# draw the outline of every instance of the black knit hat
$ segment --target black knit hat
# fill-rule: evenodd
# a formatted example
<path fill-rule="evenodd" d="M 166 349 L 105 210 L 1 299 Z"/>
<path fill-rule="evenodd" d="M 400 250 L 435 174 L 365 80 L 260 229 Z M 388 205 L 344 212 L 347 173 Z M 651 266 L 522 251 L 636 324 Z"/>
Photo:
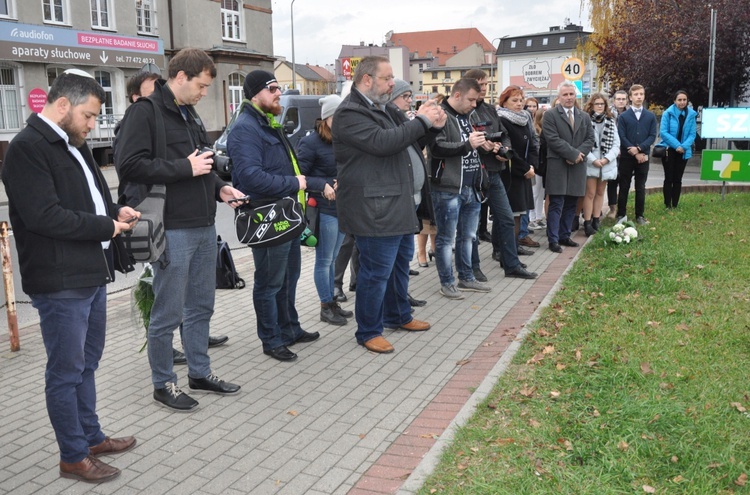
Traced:
<path fill-rule="evenodd" d="M 255 70 L 246 76 L 243 87 L 244 94 L 247 99 L 251 99 L 264 88 L 270 84 L 277 81 L 275 77 L 272 73 L 262 70 Z"/>

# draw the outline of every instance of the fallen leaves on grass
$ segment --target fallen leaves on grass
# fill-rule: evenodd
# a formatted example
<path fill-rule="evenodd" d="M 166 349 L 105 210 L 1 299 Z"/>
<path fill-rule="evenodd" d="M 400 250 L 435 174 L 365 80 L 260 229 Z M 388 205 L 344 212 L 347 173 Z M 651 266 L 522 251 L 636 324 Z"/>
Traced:
<path fill-rule="evenodd" d="M 748 476 L 744 473 L 742 473 L 735 481 L 734 479 L 734 484 L 738 486 L 745 486 L 747 482 Z"/>
<path fill-rule="evenodd" d="M 737 402 L 731 402 L 730 405 L 736 409 L 738 411 L 742 413 L 746 412 L 747 410 L 741 403 Z"/>
<path fill-rule="evenodd" d="M 530 387 L 525 386 L 519 390 L 519 393 L 523 396 L 529 398 L 533 397 L 535 392 L 536 392 L 537 388 L 536 386 Z"/>
<path fill-rule="evenodd" d="M 617 445 L 618 450 L 625 452 L 628 450 L 629 446 L 629 444 L 628 443 L 624 441 L 620 441 Z"/>
<path fill-rule="evenodd" d="M 654 487 L 647 485 L 643 485 L 643 491 L 646 493 L 656 493 L 656 489 Z"/>
<path fill-rule="evenodd" d="M 641 362 L 640 365 L 641 372 L 644 374 L 653 374 L 653 372 L 651 368 L 650 363 L 646 362 Z"/>

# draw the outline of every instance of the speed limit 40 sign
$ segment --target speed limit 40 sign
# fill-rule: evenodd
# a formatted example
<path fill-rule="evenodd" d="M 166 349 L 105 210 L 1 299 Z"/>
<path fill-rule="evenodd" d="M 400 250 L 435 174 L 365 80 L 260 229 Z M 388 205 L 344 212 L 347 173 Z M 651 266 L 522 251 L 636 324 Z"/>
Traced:
<path fill-rule="evenodd" d="M 565 79 L 570 80 L 579 80 L 583 78 L 584 70 L 585 66 L 583 61 L 575 57 L 571 57 L 564 61 L 561 68 L 561 72 Z"/>

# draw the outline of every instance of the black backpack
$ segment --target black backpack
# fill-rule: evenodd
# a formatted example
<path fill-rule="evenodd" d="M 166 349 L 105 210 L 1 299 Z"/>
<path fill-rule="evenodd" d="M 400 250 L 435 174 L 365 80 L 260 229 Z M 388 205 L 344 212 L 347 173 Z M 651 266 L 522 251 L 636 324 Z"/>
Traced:
<path fill-rule="evenodd" d="M 220 236 L 217 236 L 217 245 L 216 286 L 217 289 L 241 289 L 245 287 L 245 281 L 238 275 L 229 246 L 226 241 L 223 241 Z"/>

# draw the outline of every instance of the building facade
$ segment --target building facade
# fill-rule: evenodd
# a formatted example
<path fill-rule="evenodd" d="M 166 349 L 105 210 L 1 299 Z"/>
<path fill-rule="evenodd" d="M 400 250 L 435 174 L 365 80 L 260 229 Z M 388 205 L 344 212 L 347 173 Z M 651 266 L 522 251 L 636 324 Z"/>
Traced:
<path fill-rule="evenodd" d="M 218 136 L 242 98 L 242 86 L 246 74 L 257 68 L 273 71 L 272 13 L 270 0 L 25 0 L 0 0 L 0 153 L 22 127 L 30 114 L 42 109 L 50 86 L 58 75 L 69 68 L 81 69 L 95 77 L 105 90 L 106 97 L 96 129 L 90 133 L 90 141 L 99 164 L 107 164 L 114 126 L 124 113 L 128 103 L 125 89 L 127 79 L 140 70 L 158 72 L 167 79 L 166 67 L 170 56 L 185 47 L 203 48 L 217 65 L 217 77 L 197 108 L 211 137 Z"/>
<path fill-rule="evenodd" d="M 566 60 L 578 56 L 591 33 L 584 31 L 582 27 L 568 23 L 565 27 L 552 27 L 546 32 L 502 38 L 497 51 L 497 70 L 499 91 L 510 85 L 516 85 L 522 88 L 526 96 L 535 97 L 542 104 L 549 104 L 557 96 L 557 86 L 566 78 L 564 73 Z M 595 59 L 583 60 L 583 72 L 580 85 L 581 97 L 600 90 L 597 81 Z"/>

